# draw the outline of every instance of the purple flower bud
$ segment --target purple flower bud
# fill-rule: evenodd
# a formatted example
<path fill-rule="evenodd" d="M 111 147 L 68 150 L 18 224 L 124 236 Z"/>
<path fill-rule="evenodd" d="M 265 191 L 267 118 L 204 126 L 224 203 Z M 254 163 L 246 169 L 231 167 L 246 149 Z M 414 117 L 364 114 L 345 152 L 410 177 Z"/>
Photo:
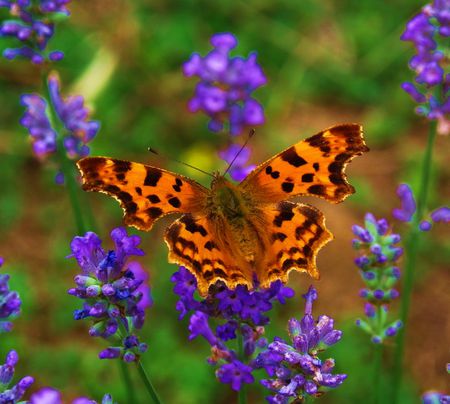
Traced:
<path fill-rule="evenodd" d="M 362 271 L 362 275 L 365 280 L 369 281 L 375 279 L 376 275 L 374 271 Z"/>
<path fill-rule="evenodd" d="M 450 221 L 450 208 L 446 206 L 443 206 L 433 211 L 430 216 L 435 223 L 441 222 L 444 223 L 449 223 Z"/>
<path fill-rule="evenodd" d="M 412 219 L 412 217 L 416 211 L 416 205 L 415 201 L 414 196 L 410 187 L 406 184 L 401 184 L 397 189 L 397 194 L 400 198 L 401 204 L 401 208 L 397 208 L 393 210 L 392 215 L 398 220 L 406 222 L 410 222 Z"/>
<path fill-rule="evenodd" d="M 378 336 L 373 336 L 371 340 L 372 342 L 376 344 L 380 344 L 382 341 L 382 339 Z"/>
<path fill-rule="evenodd" d="M 374 318 L 376 314 L 376 307 L 370 303 L 366 303 L 365 306 L 364 310 L 367 317 L 372 318 Z"/>
<path fill-rule="evenodd" d="M 399 297 L 399 292 L 395 289 L 391 289 L 389 293 L 391 299 L 395 299 Z"/>
<path fill-rule="evenodd" d="M 425 220 L 422 220 L 419 225 L 419 229 L 424 232 L 431 230 L 432 225 L 429 221 Z"/>
<path fill-rule="evenodd" d="M 370 263 L 370 261 L 368 257 L 363 255 L 363 256 L 358 257 L 354 259 L 355 264 L 360 268 L 362 269 Z"/>
<path fill-rule="evenodd" d="M 100 352 L 98 356 L 100 360 L 101 359 L 112 359 L 120 357 L 121 351 L 121 349 L 116 347 L 110 347 Z"/>
<path fill-rule="evenodd" d="M 373 240 L 373 238 L 369 231 L 360 226 L 356 225 L 353 225 L 352 228 L 353 233 L 361 239 L 361 241 L 368 243 L 372 242 Z"/>
<path fill-rule="evenodd" d="M 383 299 L 385 295 L 383 290 L 378 289 L 376 290 L 375 290 L 373 294 L 375 299 L 381 300 Z"/>
<path fill-rule="evenodd" d="M 401 88 L 405 91 L 412 97 L 415 102 L 420 103 L 426 102 L 426 98 L 423 94 L 418 91 L 414 84 L 413 84 L 409 82 L 405 82 L 401 84 Z"/>

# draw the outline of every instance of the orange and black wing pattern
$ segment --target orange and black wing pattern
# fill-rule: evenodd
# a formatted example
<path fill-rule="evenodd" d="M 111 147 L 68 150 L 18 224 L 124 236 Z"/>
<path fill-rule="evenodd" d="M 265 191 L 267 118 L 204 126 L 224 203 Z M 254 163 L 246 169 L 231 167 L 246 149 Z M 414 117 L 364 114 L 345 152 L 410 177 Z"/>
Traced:
<path fill-rule="evenodd" d="M 267 202 L 277 202 L 295 196 L 317 196 L 334 203 L 340 202 L 354 192 L 354 188 L 348 183 L 345 173 L 345 167 L 353 158 L 369 150 L 364 141 L 362 127 L 357 124 L 342 124 L 327 129 L 290 147 L 259 166 L 244 179 L 240 186 L 253 195 L 259 200 Z"/>
<path fill-rule="evenodd" d="M 172 213 L 193 213 L 202 211 L 209 191 L 201 185 L 188 178 L 159 168 L 137 163 L 105 157 L 87 157 L 78 161 L 77 165 L 82 175 L 83 189 L 87 191 L 95 191 L 105 193 L 117 199 L 124 211 L 124 220 L 127 225 L 136 227 L 141 230 L 150 230 L 154 222 L 165 215 Z"/>

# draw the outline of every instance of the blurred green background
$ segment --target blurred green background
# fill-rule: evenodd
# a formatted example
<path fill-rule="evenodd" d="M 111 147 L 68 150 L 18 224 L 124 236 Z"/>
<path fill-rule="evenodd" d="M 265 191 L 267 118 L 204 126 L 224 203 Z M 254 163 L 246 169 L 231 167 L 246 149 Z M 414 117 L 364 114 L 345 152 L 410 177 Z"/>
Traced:
<path fill-rule="evenodd" d="M 320 295 L 314 314 L 328 314 L 336 319 L 336 327 L 344 331 L 344 339 L 326 353 L 336 359 L 337 371 L 350 375 L 342 387 L 318 400 L 325 403 L 358 403 L 370 396 L 372 352 L 368 337 L 353 325 L 356 318 L 362 315 L 363 303 L 357 295 L 362 283 L 353 261 L 351 225 L 362 222 L 365 211 L 389 218 L 391 209 L 398 205 L 394 190 L 401 180 L 416 185 L 428 124 L 414 115 L 412 101 L 400 88 L 400 83 L 413 77 L 406 64 L 414 49 L 398 39 L 407 20 L 424 4 L 415 0 L 398 0 L 389 2 L 348 0 L 335 1 L 289 0 L 208 1 L 80 0 L 70 5 L 72 17 L 58 26 L 50 48 L 64 50 L 66 59 L 56 65 L 63 83 L 63 94 L 84 94 L 94 118 L 101 121 L 102 127 L 92 144 L 92 155 L 103 155 L 155 164 L 190 176 L 209 186 L 209 179 L 199 173 L 148 153 L 147 146 L 211 172 L 226 167 L 215 153 L 228 142 L 227 136 L 208 133 L 205 116 L 189 114 L 186 107 L 197 81 L 183 77 L 180 66 L 195 50 L 203 55 L 210 50 L 209 37 L 216 32 L 231 31 L 240 41 L 234 54 L 246 55 L 255 49 L 269 82 L 254 95 L 264 105 L 267 123 L 258 129 L 252 141 L 252 163 L 256 164 L 301 139 L 336 123 L 355 122 L 363 124 L 371 152 L 355 160 L 347 171 L 358 192 L 337 207 L 312 199 L 307 200 L 324 211 L 335 238 L 318 256 L 322 279 L 317 283 L 303 275 L 292 275 L 288 284 L 298 292 L 296 298 L 273 311 L 267 334 L 285 336 L 286 320 L 291 316 L 301 316 L 303 304 L 299 296 L 314 282 Z M 11 333 L 1 336 L 0 357 L 14 347 L 21 357 L 17 375 L 32 374 L 37 380 L 32 390 L 48 385 L 61 390 L 67 400 L 82 394 L 98 400 L 109 391 L 119 403 L 127 402 L 116 362 L 97 360 L 97 353 L 107 345 L 102 341 L 87 336 L 88 324 L 72 320 L 72 313 L 82 302 L 65 294 L 78 270 L 73 259 L 68 261 L 69 243 L 76 232 L 65 188 L 54 185 L 55 165 L 39 163 L 33 156 L 27 133 L 17 122 L 24 111 L 18 102 L 20 94 L 40 90 L 40 70 L 29 63 L 0 59 L 0 253 L 7 261 L 1 271 L 11 273 L 11 288 L 19 291 L 23 301 L 22 312 Z M 147 255 L 140 260 L 150 273 L 155 303 L 149 312 L 142 339 L 150 345 L 142 360 L 165 403 L 229 403 L 237 401 L 232 389 L 215 381 L 213 368 L 207 364 L 208 346 L 204 340 L 188 341 L 187 320 L 179 321 L 170 277 L 177 267 L 167 263 L 167 251 L 161 237 L 171 218 L 161 220 L 150 233 L 138 232 Z M 450 307 L 449 285 L 450 242 L 443 226 L 438 226 L 424 236 L 407 337 L 405 403 L 419 402 L 419 395 L 427 389 L 444 389 L 448 383 L 445 367 L 450 329 L 446 308 Z M 430 209 L 449 200 L 448 138 L 437 137 Z M 103 195 L 87 194 L 99 224 L 99 233 L 108 249 L 110 229 L 121 224 L 122 211 L 114 200 Z M 386 346 L 384 382 L 388 392 L 393 345 Z M 256 383 L 250 390 L 250 403 L 261 403 L 266 392 Z M 148 402 L 134 368 L 132 374 L 141 404 Z M 1 39 L 0 48 L 11 46 L 9 40 Z M 407 227 L 396 224 L 396 230 L 404 233 Z"/>

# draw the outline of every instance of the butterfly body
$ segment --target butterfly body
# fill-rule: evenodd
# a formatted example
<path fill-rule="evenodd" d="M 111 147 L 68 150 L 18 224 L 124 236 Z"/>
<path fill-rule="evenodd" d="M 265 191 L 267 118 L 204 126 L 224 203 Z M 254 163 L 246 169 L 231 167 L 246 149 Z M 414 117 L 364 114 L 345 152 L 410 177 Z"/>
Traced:
<path fill-rule="evenodd" d="M 155 220 L 172 213 L 183 213 L 181 217 L 173 222 L 166 231 L 165 240 L 169 248 L 169 261 L 185 266 L 196 276 L 200 293 L 206 296 L 209 286 L 220 280 L 231 289 L 240 284 L 253 288 L 256 283 L 266 288 L 275 280 L 286 282 L 290 271 L 308 272 L 314 278 L 319 278 L 316 262 L 317 251 L 333 237 L 325 226 L 323 214 L 312 206 L 285 201 L 293 196 L 310 195 L 320 197 L 334 203 L 340 202 L 355 191 L 347 181 L 344 171 L 347 164 L 352 158 L 368 150 L 364 142 L 361 126 L 354 124 L 345 124 L 332 127 L 292 146 L 260 165 L 239 184 L 234 184 L 216 172 L 210 190 L 189 178 L 152 166 L 104 157 L 87 157 L 77 163 L 82 175 L 84 190 L 106 193 L 119 201 L 125 213 L 125 223 L 143 230 L 150 230 Z"/>

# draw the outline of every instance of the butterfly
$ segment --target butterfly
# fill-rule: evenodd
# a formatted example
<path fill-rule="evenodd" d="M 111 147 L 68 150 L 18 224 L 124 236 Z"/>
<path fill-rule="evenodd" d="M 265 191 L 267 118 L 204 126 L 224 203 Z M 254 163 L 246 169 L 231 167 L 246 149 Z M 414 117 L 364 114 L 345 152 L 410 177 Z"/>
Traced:
<path fill-rule="evenodd" d="M 276 279 L 286 283 L 290 271 L 306 272 L 314 278 L 319 279 L 319 272 L 316 266 L 316 257 L 320 248 L 333 238 L 325 223 L 324 215 L 312 206 L 286 200 L 296 196 L 316 196 L 333 203 L 341 202 L 355 190 L 346 180 L 345 167 L 353 158 L 369 150 L 365 144 L 361 126 L 357 124 L 341 124 L 329 128 L 286 149 L 258 166 L 239 184 L 233 183 L 218 173 L 214 174 L 210 189 L 187 177 L 148 165 L 106 157 L 87 157 L 76 162 L 83 178 L 83 190 L 103 192 L 117 199 L 124 211 L 124 222 L 139 229 L 149 231 L 157 220 L 166 215 L 174 213 L 183 213 L 166 229 L 165 240 L 169 249 L 169 262 L 185 266 L 197 279 L 199 293 L 205 297 L 208 293 L 209 287 L 219 281 L 224 282 L 228 288 L 234 289 L 237 285 L 245 285 L 251 290 L 256 284 L 265 289 Z"/>

